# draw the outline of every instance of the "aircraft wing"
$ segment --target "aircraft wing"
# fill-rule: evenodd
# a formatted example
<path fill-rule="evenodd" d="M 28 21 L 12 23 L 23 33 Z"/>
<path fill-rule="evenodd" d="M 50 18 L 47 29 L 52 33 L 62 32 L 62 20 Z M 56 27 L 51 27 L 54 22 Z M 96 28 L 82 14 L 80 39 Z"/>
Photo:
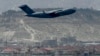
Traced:
<path fill-rule="evenodd" d="M 45 12 L 48 14 L 55 13 L 63 12 L 62 11 L 64 10 L 59 9 L 61 10 L 55 10 Z"/>
<path fill-rule="evenodd" d="M 68 15 L 72 14 L 76 12 L 76 10 L 72 8 L 73 9 L 61 9 L 63 10 L 59 9 L 61 10 L 56 10 L 48 13 L 49 15 L 54 16 L 61 16 Z"/>

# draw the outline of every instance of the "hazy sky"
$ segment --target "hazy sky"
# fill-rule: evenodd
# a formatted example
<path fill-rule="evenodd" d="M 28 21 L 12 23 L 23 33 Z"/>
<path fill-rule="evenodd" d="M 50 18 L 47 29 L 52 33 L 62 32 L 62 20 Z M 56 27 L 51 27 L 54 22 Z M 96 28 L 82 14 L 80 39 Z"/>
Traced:
<path fill-rule="evenodd" d="M 19 10 L 18 6 L 25 4 L 27 4 L 32 8 L 45 8 L 52 7 L 50 8 L 54 7 L 58 7 L 69 8 L 75 7 L 82 8 L 91 8 L 92 7 L 96 9 L 100 10 L 100 0 L 0 0 L 0 13 L 4 11 L 6 11 L 10 9 L 14 9 Z"/>

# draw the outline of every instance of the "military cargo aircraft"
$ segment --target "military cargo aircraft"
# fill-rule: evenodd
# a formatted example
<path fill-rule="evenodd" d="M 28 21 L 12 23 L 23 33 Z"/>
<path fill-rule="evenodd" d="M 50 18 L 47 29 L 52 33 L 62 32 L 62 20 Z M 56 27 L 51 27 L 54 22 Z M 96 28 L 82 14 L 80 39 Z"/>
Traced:
<path fill-rule="evenodd" d="M 33 10 L 27 5 L 22 5 L 18 7 L 23 10 L 27 15 L 25 16 L 31 17 L 44 18 L 53 18 L 61 16 L 68 15 L 75 13 L 77 11 L 74 9 L 68 9 L 64 10 L 62 9 L 58 10 L 54 10 L 53 12 L 53 10 L 51 11 L 45 12 L 47 11 L 37 12 Z"/>

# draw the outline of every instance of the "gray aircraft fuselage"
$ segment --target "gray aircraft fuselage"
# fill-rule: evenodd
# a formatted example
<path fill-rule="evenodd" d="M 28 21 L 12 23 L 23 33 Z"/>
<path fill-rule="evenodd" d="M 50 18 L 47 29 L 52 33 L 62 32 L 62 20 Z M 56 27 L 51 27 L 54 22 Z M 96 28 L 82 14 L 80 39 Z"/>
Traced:
<path fill-rule="evenodd" d="M 44 18 L 53 18 L 61 16 L 68 15 L 75 13 L 77 11 L 75 9 L 71 9 L 63 10 L 58 10 L 50 12 L 49 13 L 44 11 L 40 13 L 38 13 L 33 10 L 27 5 L 23 5 L 18 8 L 22 9 L 27 15 L 25 16 L 31 17 Z"/>

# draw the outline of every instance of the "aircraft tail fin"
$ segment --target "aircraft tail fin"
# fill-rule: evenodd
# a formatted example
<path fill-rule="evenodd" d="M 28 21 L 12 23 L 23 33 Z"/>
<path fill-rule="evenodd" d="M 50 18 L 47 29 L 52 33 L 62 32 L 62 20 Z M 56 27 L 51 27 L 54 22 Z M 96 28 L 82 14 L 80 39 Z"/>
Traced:
<path fill-rule="evenodd" d="M 18 8 L 22 9 L 27 15 L 32 15 L 30 14 L 35 13 L 35 11 L 34 11 L 27 5 L 23 5 Z"/>

